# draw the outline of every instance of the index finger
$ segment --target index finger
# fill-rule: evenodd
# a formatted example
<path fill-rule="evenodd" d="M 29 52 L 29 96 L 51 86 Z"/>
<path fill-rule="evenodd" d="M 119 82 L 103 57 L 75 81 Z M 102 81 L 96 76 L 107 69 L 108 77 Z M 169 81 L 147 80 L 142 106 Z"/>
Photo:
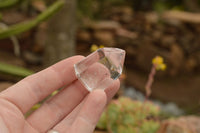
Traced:
<path fill-rule="evenodd" d="M 83 56 L 75 56 L 70 58 L 69 58 L 62 61 L 50 67 L 28 77 L 22 80 L 13 86 L 12 86 L 6 90 L 1 93 L 0 94 L 0 98 L 3 98 L 7 100 L 15 105 L 24 113 L 25 113 L 35 104 L 43 99 L 57 89 L 69 84 L 75 80 L 76 78 L 73 66 L 74 64 L 84 58 Z"/>

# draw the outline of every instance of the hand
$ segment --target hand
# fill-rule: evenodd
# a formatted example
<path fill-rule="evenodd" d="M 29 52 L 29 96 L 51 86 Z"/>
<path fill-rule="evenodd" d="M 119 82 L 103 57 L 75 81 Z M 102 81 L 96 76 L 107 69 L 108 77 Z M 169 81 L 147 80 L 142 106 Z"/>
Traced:
<path fill-rule="evenodd" d="M 0 133 L 43 133 L 47 132 L 52 129 L 56 130 L 60 133 L 93 133 L 95 127 L 107 103 L 114 95 L 117 91 L 119 87 L 119 81 L 117 80 L 108 88 L 105 91 L 101 90 L 96 90 L 90 93 L 83 87 L 77 79 L 74 73 L 73 65 L 84 57 L 80 56 L 74 56 L 58 63 L 42 71 L 27 77 L 4 91 L 0 93 Z M 24 114 L 34 105 L 46 97 L 59 88 L 63 88 L 62 90 L 51 98 L 46 101 L 41 107 L 31 114 L 28 118 L 24 119 Z"/>

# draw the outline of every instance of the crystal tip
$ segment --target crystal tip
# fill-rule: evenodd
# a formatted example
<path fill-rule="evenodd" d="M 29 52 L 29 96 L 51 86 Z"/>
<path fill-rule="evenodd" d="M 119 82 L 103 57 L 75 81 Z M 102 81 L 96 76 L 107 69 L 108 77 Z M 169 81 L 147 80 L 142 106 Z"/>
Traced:
<path fill-rule="evenodd" d="M 94 90 L 95 89 L 106 89 L 114 80 L 118 79 L 122 72 L 123 67 L 124 63 L 125 55 L 126 51 L 118 48 L 109 48 L 105 47 L 97 50 L 76 64 L 74 66 L 76 74 L 77 77 L 86 88 L 90 91 Z"/>

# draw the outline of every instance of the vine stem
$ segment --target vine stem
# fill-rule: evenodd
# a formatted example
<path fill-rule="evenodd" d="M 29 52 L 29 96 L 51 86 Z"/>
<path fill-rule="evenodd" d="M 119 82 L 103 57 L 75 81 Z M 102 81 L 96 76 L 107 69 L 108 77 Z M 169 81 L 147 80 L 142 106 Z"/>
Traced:
<path fill-rule="evenodd" d="M 156 66 L 154 65 L 152 65 L 151 71 L 148 77 L 148 80 L 145 86 L 146 96 L 145 102 L 147 99 L 148 101 L 148 99 L 151 94 L 152 90 L 151 89 L 154 79 L 154 77 L 156 73 Z"/>

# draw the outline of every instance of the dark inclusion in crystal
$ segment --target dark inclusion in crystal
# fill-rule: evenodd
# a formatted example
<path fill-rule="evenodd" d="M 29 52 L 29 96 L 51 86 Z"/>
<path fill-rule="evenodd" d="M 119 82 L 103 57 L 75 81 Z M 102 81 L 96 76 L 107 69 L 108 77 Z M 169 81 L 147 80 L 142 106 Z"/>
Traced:
<path fill-rule="evenodd" d="M 83 85 L 90 91 L 94 90 L 95 89 L 106 89 L 114 80 L 118 79 L 122 72 L 125 56 L 125 51 L 121 49 L 115 48 L 101 48 L 89 55 L 87 57 L 76 64 L 74 66 L 76 75 Z"/>

